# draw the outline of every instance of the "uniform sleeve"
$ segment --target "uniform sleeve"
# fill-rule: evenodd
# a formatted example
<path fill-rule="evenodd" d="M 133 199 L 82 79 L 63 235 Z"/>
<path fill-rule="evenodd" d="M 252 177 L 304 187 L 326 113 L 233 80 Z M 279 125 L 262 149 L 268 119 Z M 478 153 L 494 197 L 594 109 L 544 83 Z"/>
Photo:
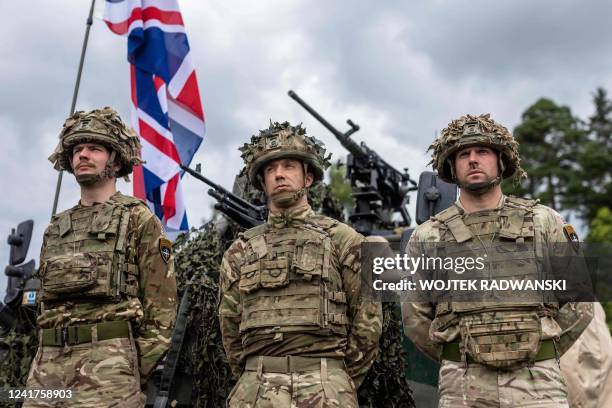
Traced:
<path fill-rule="evenodd" d="M 436 361 L 440 360 L 441 349 L 440 345 L 430 340 L 430 328 L 435 315 L 435 310 L 433 304 L 429 302 L 404 302 L 402 305 L 402 321 L 405 335 L 414 343 L 416 347 L 428 356 Z M 412 257 L 419 257 L 421 253 L 418 233 L 418 229 L 412 235 L 409 241 L 406 252 Z"/>
<path fill-rule="evenodd" d="M 559 310 L 556 320 L 562 330 L 557 343 L 557 351 L 561 357 L 574 343 L 584 331 L 592 320 L 594 314 L 593 303 L 589 302 L 570 302 L 562 305 Z M 564 232 L 565 223 L 559 214 L 550 210 L 544 218 L 544 228 L 545 234 L 544 238 L 547 242 L 549 250 L 553 256 L 561 257 L 570 255 L 573 262 L 585 262 L 578 254 L 573 252 L 571 239 Z M 577 270 L 582 271 L 586 270 L 586 265 L 581 265 Z"/>
<path fill-rule="evenodd" d="M 381 302 L 370 299 L 365 299 L 362 295 L 362 280 L 360 258 L 361 260 L 361 244 L 364 240 L 363 236 L 353 231 L 351 235 L 346 233 L 340 259 L 344 288 L 347 297 L 349 325 L 348 330 L 348 339 L 345 357 L 345 363 L 349 374 L 357 387 L 359 387 L 377 356 L 379 351 L 379 342 L 382 331 L 382 323 L 383 319 Z"/>
<path fill-rule="evenodd" d="M 142 323 L 135 334 L 135 341 L 138 349 L 139 367 L 142 381 L 144 382 L 158 362 L 169 348 L 174 323 L 176 316 L 176 301 L 177 291 L 173 257 L 171 253 L 170 242 L 165 235 L 161 223 L 152 213 L 146 212 L 139 223 L 137 234 L 137 261 L 140 273 L 140 285 L 142 297 L 143 313 Z M 168 250 L 166 257 L 161 254 L 166 248 Z"/>
<path fill-rule="evenodd" d="M 238 378 L 242 372 L 241 355 L 242 357 L 242 343 L 239 328 L 241 320 L 241 314 L 240 293 L 238 288 L 238 284 L 240 276 L 239 270 L 240 260 L 240 255 L 243 249 L 243 242 L 239 240 L 234 242 L 224 255 L 221 265 L 219 288 L 219 318 L 222 337 L 222 341 L 230 367 L 234 376 Z"/>
<path fill-rule="evenodd" d="M 45 230 L 43 237 L 43 241 L 41 246 L 39 262 L 39 268 L 35 272 L 33 276 L 40 280 L 46 266 L 46 254 L 45 254 L 47 246 L 49 231 L 52 226 L 50 224 Z M 41 298 L 39 289 L 39 294 L 36 298 L 36 303 L 38 311 L 38 314 L 40 314 Z"/>

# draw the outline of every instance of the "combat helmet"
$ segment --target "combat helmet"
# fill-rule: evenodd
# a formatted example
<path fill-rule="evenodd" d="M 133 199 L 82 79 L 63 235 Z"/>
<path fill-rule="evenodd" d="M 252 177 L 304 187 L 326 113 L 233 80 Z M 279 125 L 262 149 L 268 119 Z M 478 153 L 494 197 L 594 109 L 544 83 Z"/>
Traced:
<path fill-rule="evenodd" d="M 139 156 L 141 146 L 138 136 L 133 129 L 127 127 L 115 110 L 109 107 L 105 107 L 87 112 L 77 111 L 69 118 L 65 122 L 59 136 L 59 142 L 54 152 L 49 158 L 56 170 L 65 170 L 74 173 L 70 162 L 73 147 L 80 143 L 98 143 L 110 149 L 111 153 L 111 163 L 115 158 L 121 165 L 120 169 L 113 176 L 118 177 L 125 177 L 132 172 L 134 166 L 143 162 Z"/>
<path fill-rule="evenodd" d="M 453 183 L 457 181 L 454 173 L 453 158 L 454 153 L 464 148 L 477 145 L 490 147 L 498 152 L 498 162 L 501 173 L 501 179 L 506 179 L 514 176 L 519 179 L 527 175 L 521 167 L 518 149 L 519 144 L 513 137 L 507 128 L 491 119 L 489 114 L 482 114 L 477 116 L 469 115 L 461 117 L 449 123 L 447 127 L 442 130 L 441 134 L 428 149 L 433 151 L 430 163 L 437 172 L 442 180 Z"/>
<path fill-rule="evenodd" d="M 289 122 L 271 122 L 269 128 L 261 131 L 258 135 L 252 135 L 250 143 L 246 143 L 239 149 L 245 164 L 247 173 L 250 181 L 256 189 L 263 190 L 263 184 L 260 172 L 267 163 L 273 160 L 284 158 L 290 158 L 300 160 L 314 176 L 313 187 L 323 179 L 325 170 L 331 165 L 330 160 L 332 154 L 325 155 L 326 150 L 322 142 L 311 136 L 306 136 L 306 130 L 301 125 L 291 126 Z"/>

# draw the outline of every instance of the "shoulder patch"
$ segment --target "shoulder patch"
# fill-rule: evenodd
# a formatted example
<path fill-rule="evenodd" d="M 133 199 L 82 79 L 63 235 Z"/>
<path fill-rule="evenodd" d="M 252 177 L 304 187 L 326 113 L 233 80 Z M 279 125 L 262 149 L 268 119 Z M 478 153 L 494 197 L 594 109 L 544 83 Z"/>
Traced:
<path fill-rule="evenodd" d="M 563 230 L 565 235 L 568 240 L 569 241 L 577 245 L 579 242 L 579 238 L 574 228 L 571 224 L 564 224 L 563 226 Z"/>
<path fill-rule="evenodd" d="M 159 240 L 159 251 L 161 256 L 165 263 L 168 263 L 171 257 L 172 253 L 172 243 L 169 239 L 162 237 Z"/>

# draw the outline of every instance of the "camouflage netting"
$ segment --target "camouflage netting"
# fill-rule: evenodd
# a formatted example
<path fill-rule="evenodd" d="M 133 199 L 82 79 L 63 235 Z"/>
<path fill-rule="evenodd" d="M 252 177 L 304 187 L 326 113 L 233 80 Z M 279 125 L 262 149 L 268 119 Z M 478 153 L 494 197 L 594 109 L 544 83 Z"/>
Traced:
<path fill-rule="evenodd" d="M 211 221 L 200 228 L 178 237 L 175 243 L 175 261 L 179 291 L 181 295 L 186 282 L 193 276 L 197 276 L 191 290 L 192 309 L 190 313 L 185 344 L 178 367 L 179 373 L 175 382 L 184 382 L 193 379 L 194 384 L 190 400 L 193 407 L 222 407 L 235 381 L 227 364 L 221 340 L 219 324 L 217 317 L 218 285 L 218 271 L 223 253 L 239 233 L 238 226 L 232 222 L 224 223 L 221 216 L 216 222 Z M 406 355 L 402 345 L 403 337 L 400 309 L 397 304 L 385 303 L 383 307 L 384 315 L 383 333 L 380 341 L 381 352 L 358 392 L 360 405 L 364 407 L 413 407 L 414 403 L 409 385 L 405 376 L 405 363 Z M 327 186 L 322 186 L 319 190 L 311 189 L 309 200 L 315 210 L 323 211 L 328 215 L 343 216 L 342 207 L 330 194 Z"/>
<path fill-rule="evenodd" d="M 283 158 L 292 158 L 300 160 L 309 165 L 309 171 L 313 171 L 314 179 L 313 185 L 323 180 L 325 171 L 331 164 L 331 153 L 326 154 L 326 150 L 322 142 L 311 136 L 306 136 L 306 129 L 299 124 L 292 127 L 289 122 L 270 122 L 269 128 L 260 131 L 258 135 L 253 135 L 250 142 L 245 144 L 239 149 L 247 169 L 249 180 L 254 187 L 263 190 L 259 176 L 260 170 L 270 161 Z"/>
<path fill-rule="evenodd" d="M 0 388 L 4 390 L 15 388 L 24 387 L 28 374 L 32 359 L 35 354 L 38 342 L 35 332 L 34 326 L 30 323 L 30 319 L 24 314 L 17 315 L 17 323 L 15 328 L 8 330 L 0 329 Z M 0 408 L 17 407 L 15 403 L 0 401 Z"/>

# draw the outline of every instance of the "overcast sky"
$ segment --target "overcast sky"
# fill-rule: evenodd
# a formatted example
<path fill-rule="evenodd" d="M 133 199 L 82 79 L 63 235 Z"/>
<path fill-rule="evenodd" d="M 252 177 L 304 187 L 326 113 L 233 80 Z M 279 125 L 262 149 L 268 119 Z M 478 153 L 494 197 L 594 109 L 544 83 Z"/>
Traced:
<path fill-rule="evenodd" d="M 208 133 L 193 163 L 202 162 L 204 174 L 229 188 L 241 164 L 237 147 L 259 129 L 266 128 L 269 120 L 303 122 L 309 133 L 323 140 L 338 159 L 346 154 L 331 135 L 286 95 L 292 88 L 343 132 L 347 127 L 345 120 L 350 118 L 362 127 L 353 137 L 368 144 L 398 169 L 408 167 L 414 179 L 425 167 L 427 146 L 449 121 L 463 114 L 490 112 L 493 118 L 512 129 L 520 122 L 521 113 L 541 96 L 549 97 L 586 119 L 592 112 L 591 96 L 598 85 L 612 91 L 612 3 L 608 1 L 531 0 L 493 1 L 482 0 L 378 1 L 352 0 L 325 1 L 179 0 L 191 47 L 207 121 Z M 57 176 L 47 159 L 57 142 L 57 136 L 70 106 L 89 2 L 85 0 L 56 0 L 52 1 L 1 1 L 0 14 L 4 16 L 0 30 L 0 125 L 2 141 L 0 219 L 0 266 L 8 262 L 7 234 L 20 221 L 31 218 L 36 222 L 29 258 L 38 258 L 42 234 L 49 220 Z M 129 85 L 125 38 L 112 34 L 101 20 L 104 3 L 98 0 L 76 109 L 91 109 L 107 105 L 115 107 L 125 119 L 129 119 Z M 190 177 L 183 181 L 190 225 L 198 225 L 210 215 L 212 202 L 205 193 L 207 188 Z M 75 205 L 79 198 L 78 188 L 71 174 L 64 178 L 59 205 L 60 211 Z M 119 182 L 122 192 L 131 194 L 131 185 Z"/>

